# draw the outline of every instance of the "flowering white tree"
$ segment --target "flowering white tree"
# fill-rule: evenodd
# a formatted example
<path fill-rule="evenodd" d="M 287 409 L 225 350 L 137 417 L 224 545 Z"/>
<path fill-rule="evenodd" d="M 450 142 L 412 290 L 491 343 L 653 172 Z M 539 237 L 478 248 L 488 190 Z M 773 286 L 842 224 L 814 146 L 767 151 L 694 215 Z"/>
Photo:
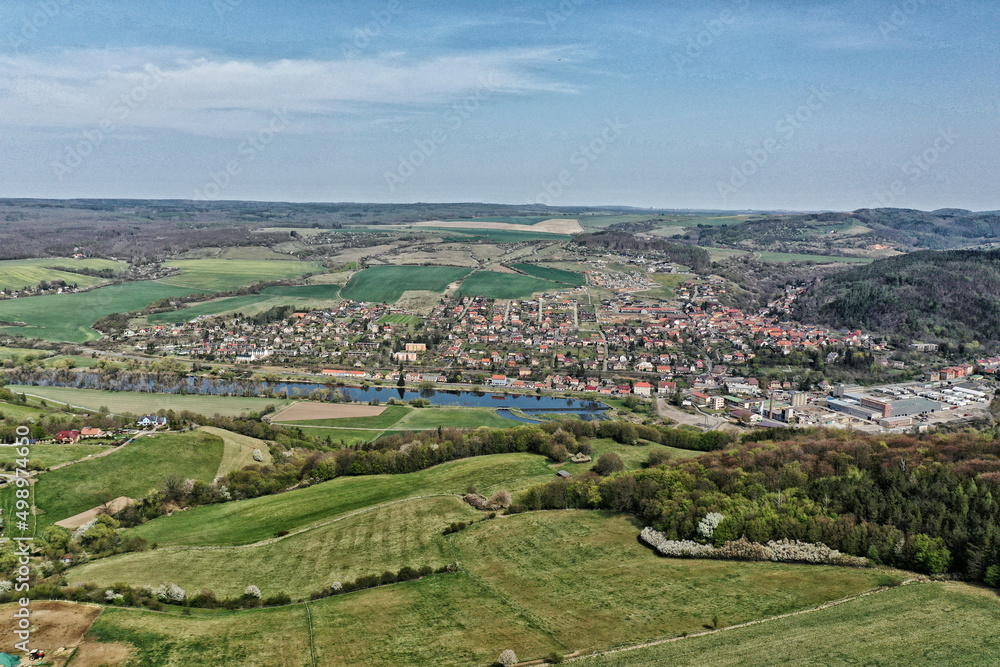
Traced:
<path fill-rule="evenodd" d="M 510 649 L 502 651 L 498 659 L 498 662 L 505 667 L 511 667 L 517 663 L 517 658 L 515 652 Z"/>
<path fill-rule="evenodd" d="M 161 601 L 170 602 L 175 602 L 179 603 L 184 601 L 186 594 L 182 588 L 172 582 L 168 584 L 161 584 L 155 591 L 156 595 Z"/>
<path fill-rule="evenodd" d="M 254 450 L 253 455 L 253 459 L 258 462 L 262 462 L 263 461 L 263 457 L 262 450 L 258 448 Z"/>
<path fill-rule="evenodd" d="M 697 530 L 699 535 L 706 539 L 710 539 L 719 525 L 725 518 L 723 514 L 716 512 L 710 512 L 698 523 Z"/>
<path fill-rule="evenodd" d="M 260 599 L 262 595 L 260 589 L 255 585 L 250 585 L 245 588 L 244 595 L 246 596 L 255 598 Z"/>
<path fill-rule="evenodd" d="M 13 589 L 13 582 L 9 580 L 0 580 L 0 594 L 6 593 Z"/>
<path fill-rule="evenodd" d="M 343 587 L 342 583 L 338 581 L 336 581 L 331 585 L 331 590 L 336 593 L 342 591 Z"/>

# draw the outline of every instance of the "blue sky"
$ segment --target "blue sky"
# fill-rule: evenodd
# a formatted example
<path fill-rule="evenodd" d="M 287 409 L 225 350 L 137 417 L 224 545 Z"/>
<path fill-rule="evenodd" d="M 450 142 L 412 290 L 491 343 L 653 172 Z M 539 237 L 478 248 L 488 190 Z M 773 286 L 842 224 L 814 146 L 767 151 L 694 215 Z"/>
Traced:
<path fill-rule="evenodd" d="M 400 202 L 461 201 L 727 209 L 847 210 L 868 207 L 1000 209 L 1000 55 L 996 9 L 986 1 L 817 2 L 812 0 L 607 3 L 594 0 L 519 2 L 376 0 L 370 3 L 246 0 L 177 0 L 173 2 L 95 2 L 84 0 L 6 0 L 0 9 L 0 197 L 118 197 Z"/>

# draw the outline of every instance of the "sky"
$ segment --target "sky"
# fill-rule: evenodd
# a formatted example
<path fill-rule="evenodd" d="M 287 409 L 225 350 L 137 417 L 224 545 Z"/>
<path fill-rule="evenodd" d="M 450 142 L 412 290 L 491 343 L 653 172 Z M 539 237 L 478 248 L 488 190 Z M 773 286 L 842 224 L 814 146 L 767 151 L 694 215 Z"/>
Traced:
<path fill-rule="evenodd" d="M 745 210 L 850 210 L 869 207 L 1000 209 L 1000 17 L 988 0 L 836 0 L 717 0 L 672 2 L 379 0 L 351 3 L 311 0 L 185 0 L 158 1 L 4 0 L 0 10 L 0 197 L 395 202 L 461 202 Z"/>

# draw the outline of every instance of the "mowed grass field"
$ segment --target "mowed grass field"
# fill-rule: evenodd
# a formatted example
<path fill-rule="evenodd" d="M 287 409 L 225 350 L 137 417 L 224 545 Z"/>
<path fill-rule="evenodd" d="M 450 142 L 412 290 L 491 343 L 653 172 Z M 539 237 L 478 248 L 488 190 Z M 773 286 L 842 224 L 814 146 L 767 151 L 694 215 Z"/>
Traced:
<path fill-rule="evenodd" d="M 392 501 L 426 495 L 463 494 L 471 484 L 485 494 L 504 488 L 514 492 L 553 477 L 544 457 L 531 454 L 504 454 L 451 461 L 422 471 L 407 474 L 341 477 L 305 488 L 275 495 L 195 508 L 169 517 L 161 517 L 129 531 L 164 546 L 200 546 L 248 544 L 273 537 L 277 531 L 304 528 L 357 510 Z"/>
<path fill-rule="evenodd" d="M 14 326 L 0 327 L 0 331 L 7 335 L 16 335 L 53 341 L 84 342 L 101 337 L 90 325 L 109 314 L 139 310 L 158 299 L 188 295 L 200 290 L 193 288 L 167 284 L 156 281 L 138 281 L 99 288 L 86 292 L 28 297 L 0 301 L 0 320 L 7 322 L 23 322 L 27 326 Z"/>
<path fill-rule="evenodd" d="M 567 289 L 569 285 L 517 274 L 504 273 L 489 271 L 480 271 L 468 277 L 456 292 L 456 296 L 478 296 L 497 299 L 515 299 L 528 298 L 536 292 L 550 292 Z"/>
<path fill-rule="evenodd" d="M 451 522 L 480 520 L 487 515 L 475 510 L 457 496 L 414 499 L 372 507 L 322 526 L 260 545 L 204 548 L 166 547 L 94 561 L 68 571 L 70 582 L 88 582 L 110 585 L 123 580 L 135 586 L 158 585 L 165 581 L 176 583 L 186 590 L 212 589 L 219 596 L 237 597 L 251 584 L 259 586 L 265 596 L 285 592 L 295 600 L 330 586 L 336 581 L 349 581 L 366 574 L 380 575 L 386 570 L 397 571 L 403 566 L 440 568 L 454 560 L 443 531 Z"/>
<path fill-rule="evenodd" d="M 456 535 L 453 541 L 457 556 L 469 573 L 492 595 L 506 599 L 512 607 L 529 610 L 538 627 L 548 630 L 564 645 L 574 650 L 590 651 L 619 644 L 698 631 L 717 614 L 724 623 L 736 623 L 810 607 L 876 587 L 877 575 L 868 570 L 800 565 L 660 558 L 636 540 L 640 527 L 624 516 L 591 511 L 549 511 L 520 514 L 498 521 L 479 523 Z"/>
<path fill-rule="evenodd" d="M 126 270 L 128 266 L 126 262 L 94 258 L 75 259 L 71 258 L 39 258 L 37 259 L 7 260 L 0 261 L 0 290 L 11 290 L 33 288 L 43 281 L 63 281 L 69 285 L 76 285 L 82 289 L 107 282 L 102 278 L 61 270 L 59 268 L 100 270 L 109 269 L 117 272 Z"/>
<path fill-rule="evenodd" d="M 805 609 L 875 588 L 879 577 L 875 571 L 819 566 L 662 559 L 636 541 L 637 527 L 626 517 L 586 511 L 535 512 L 480 522 L 449 538 L 462 567 L 459 572 L 322 599 L 309 604 L 317 665 L 432 665 L 436 667 L 490 665 L 506 647 L 515 650 L 520 660 L 539 659 L 553 652 L 591 651 L 700 631 L 717 615 L 722 626 Z M 711 653 L 711 642 L 726 639 L 726 632 L 669 645 L 693 651 L 677 664 L 738 664 L 726 651 L 740 654 L 746 664 L 773 664 L 776 659 L 797 664 L 847 664 L 854 660 L 814 660 L 809 656 L 832 654 L 820 618 L 831 616 L 844 657 L 876 656 L 885 648 L 892 660 L 876 664 L 988 664 L 997 631 L 997 604 L 974 589 L 954 584 L 923 584 L 894 589 L 847 604 L 870 612 L 849 615 L 837 626 L 841 606 L 729 633 L 752 632 L 759 642 L 743 651 L 736 641 Z M 92 628 L 93 639 L 130 642 L 138 648 L 133 665 L 214 665 L 301 664 L 294 649 L 310 627 L 303 604 L 274 609 L 192 616 L 107 608 Z M 583 664 L 631 665 L 674 664 L 668 653 L 662 660 L 657 648 L 588 659 Z M 952 661 L 935 662 L 927 650 L 928 637 L 933 647 L 945 641 Z M 217 571 L 221 579 L 247 576 L 236 567 Z M 631 662 L 600 662 L 627 656 Z M 287 658 L 276 657 L 279 650 L 293 651 Z M 813 626 L 798 631 L 797 624 L 814 622 Z M 252 655 L 243 650 L 248 644 L 258 651 Z M 268 594 L 268 582 L 257 583 Z M 898 628 L 900 618 L 913 618 Z"/>
<path fill-rule="evenodd" d="M 511 268 L 522 272 L 530 276 L 544 280 L 575 286 L 580 286 L 586 284 L 586 279 L 584 275 L 574 272 L 561 269 L 531 264 L 512 264 Z"/>
<path fill-rule="evenodd" d="M 340 292 L 343 298 L 359 301 L 393 303 L 401 297 L 404 291 L 413 290 L 425 290 L 443 293 L 451 283 L 462 280 L 471 272 L 470 268 L 442 266 L 373 266 L 353 275 Z"/>
<path fill-rule="evenodd" d="M 644 667 L 648 665 L 762 667 L 775 664 L 808 666 L 817 665 L 996 665 L 1000 643 L 1000 607 L 996 591 L 957 583 L 924 583 L 907 585 L 816 612 L 641 649 L 594 657 L 580 661 L 580 667 Z"/>
<path fill-rule="evenodd" d="M 32 396 L 37 396 L 47 401 L 82 407 L 96 411 L 103 405 L 113 413 L 132 413 L 137 415 L 154 413 L 161 409 L 186 410 L 207 415 L 236 416 L 254 411 L 261 411 L 270 404 L 280 408 L 290 403 L 289 399 L 224 396 L 165 394 L 138 392 L 122 392 L 62 387 L 50 387 L 19 385 L 8 385 L 9 390 Z"/>
<path fill-rule="evenodd" d="M 180 286 L 209 292 L 222 291 L 265 281 L 298 278 L 308 273 L 316 273 L 324 271 L 322 265 L 316 262 L 240 259 L 195 259 L 191 260 L 167 260 L 163 265 L 177 268 L 180 274 L 160 280 L 165 284 Z"/>
<path fill-rule="evenodd" d="M 38 510 L 38 525 L 48 525 L 99 505 L 105 492 L 110 493 L 110 497 L 126 496 L 137 498 L 145 495 L 169 475 L 209 482 L 213 480 L 222 460 L 224 447 L 222 438 L 207 433 L 194 431 L 184 433 L 137 437 L 133 442 L 117 452 L 39 475 L 34 485 L 35 503 Z"/>

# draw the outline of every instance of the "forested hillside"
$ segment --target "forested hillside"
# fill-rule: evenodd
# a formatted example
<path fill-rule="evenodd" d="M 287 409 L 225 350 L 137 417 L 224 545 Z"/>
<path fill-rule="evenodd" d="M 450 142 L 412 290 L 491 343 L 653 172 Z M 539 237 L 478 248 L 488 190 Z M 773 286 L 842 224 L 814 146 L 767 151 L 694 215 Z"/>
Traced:
<path fill-rule="evenodd" d="M 988 348 L 997 347 L 1000 328 L 1000 250 L 985 251 L 923 251 L 882 260 L 835 274 L 815 283 L 799 300 L 793 316 L 798 320 L 900 335 L 933 342 L 944 341 L 966 343 L 977 341 Z"/>
<path fill-rule="evenodd" d="M 707 542 L 719 545 L 742 537 L 756 543 L 785 539 L 817 543 L 880 563 L 931 573 L 952 572 L 995 585 L 1000 582 L 1000 444 L 992 437 L 974 434 L 876 439 L 845 432 L 779 432 L 759 432 L 752 437 L 762 439 L 685 461 L 671 462 L 609 477 L 577 476 L 531 489 L 518 497 L 514 510 L 596 507 L 635 514 L 669 539 L 707 541 L 699 524 L 710 514 L 721 514 Z"/>

